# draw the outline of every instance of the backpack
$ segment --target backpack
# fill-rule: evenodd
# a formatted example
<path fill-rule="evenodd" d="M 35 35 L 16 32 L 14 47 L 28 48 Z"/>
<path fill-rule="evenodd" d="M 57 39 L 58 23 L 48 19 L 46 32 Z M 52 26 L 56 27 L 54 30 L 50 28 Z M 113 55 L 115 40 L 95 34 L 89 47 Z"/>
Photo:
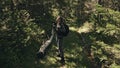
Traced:
<path fill-rule="evenodd" d="M 68 25 L 67 25 L 64 23 L 63 22 L 60 26 L 60 28 L 58 28 L 56 27 L 57 30 L 56 31 L 59 36 L 63 36 L 63 37 L 67 36 L 69 32 L 69 28 Z"/>

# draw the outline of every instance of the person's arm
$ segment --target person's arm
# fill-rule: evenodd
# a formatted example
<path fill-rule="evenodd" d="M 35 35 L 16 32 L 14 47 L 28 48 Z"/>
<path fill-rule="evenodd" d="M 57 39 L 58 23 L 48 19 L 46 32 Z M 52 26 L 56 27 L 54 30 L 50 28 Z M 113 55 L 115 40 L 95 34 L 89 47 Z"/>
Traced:
<path fill-rule="evenodd" d="M 52 29 L 55 34 L 56 32 L 56 23 L 54 21 L 52 24 Z"/>

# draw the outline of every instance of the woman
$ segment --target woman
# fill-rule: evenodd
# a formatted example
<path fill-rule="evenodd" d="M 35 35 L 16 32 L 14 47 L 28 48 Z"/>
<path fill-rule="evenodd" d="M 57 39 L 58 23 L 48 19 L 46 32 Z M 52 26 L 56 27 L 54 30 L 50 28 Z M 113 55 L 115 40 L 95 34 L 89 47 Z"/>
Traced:
<path fill-rule="evenodd" d="M 59 15 L 56 19 L 56 29 L 55 27 L 56 34 L 55 32 L 56 36 L 56 40 L 58 48 L 58 54 L 59 52 L 58 56 L 62 59 L 61 60 L 60 59 L 61 63 L 65 63 L 63 49 L 63 36 L 60 30 L 61 30 L 62 24 L 64 24 L 64 19 L 60 16 Z"/>

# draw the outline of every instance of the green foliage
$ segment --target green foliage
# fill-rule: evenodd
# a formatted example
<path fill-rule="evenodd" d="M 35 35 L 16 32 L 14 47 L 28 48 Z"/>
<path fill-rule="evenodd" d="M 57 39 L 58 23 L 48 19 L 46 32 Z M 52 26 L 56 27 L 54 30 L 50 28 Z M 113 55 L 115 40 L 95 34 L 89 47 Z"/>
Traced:
<path fill-rule="evenodd" d="M 96 12 L 92 14 L 90 19 L 88 20 L 94 23 L 94 30 L 93 32 L 95 33 L 91 33 L 94 35 L 90 35 L 94 38 L 92 39 L 95 40 L 93 43 L 92 49 L 93 47 L 94 53 L 95 55 L 101 57 L 101 59 L 108 59 L 108 60 L 112 59 L 112 61 L 115 61 L 115 64 L 117 64 L 116 61 L 117 60 L 119 59 L 114 59 L 115 58 L 119 58 L 115 56 L 118 54 L 117 51 L 120 51 L 114 47 L 117 46 L 119 46 L 120 45 L 120 41 L 118 40 L 120 40 L 120 36 L 118 35 L 120 35 L 120 31 L 119 26 L 120 28 L 119 24 L 120 26 L 120 19 L 119 21 L 120 15 L 119 16 L 120 12 L 112 10 L 109 8 L 105 8 L 98 5 L 96 8 Z M 112 65 L 113 68 L 114 68 L 115 65 Z"/>
<path fill-rule="evenodd" d="M 5 11 L 3 11 L 1 15 L 0 24 L 0 55 L 1 53 L 0 61 L 1 59 L 0 64 L 2 68 L 14 68 L 18 67 L 17 68 L 21 67 L 23 68 L 25 67 L 24 64 L 31 60 L 34 54 L 35 54 L 36 48 L 38 48 L 41 42 L 42 36 L 41 34 L 42 30 L 34 21 L 34 19 L 32 19 L 31 20 L 30 15 L 27 10 L 19 10 L 19 11 L 17 10 L 13 11 L 7 10 Z M 31 57 L 31 58 L 29 57 L 30 55 Z M 4 10 L 4 6 L 3 9 Z"/>
<path fill-rule="evenodd" d="M 119 14 L 120 14 L 118 11 L 114 11 L 110 9 L 107 9 L 102 7 L 98 7 L 96 12 L 94 16 L 95 20 L 94 18 L 95 22 L 96 31 L 99 33 L 101 33 L 107 36 L 111 36 L 115 38 L 116 38 L 116 43 L 118 39 L 118 42 L 119 44 L 119 39 L 118 38 L 120 33 L 119 34 L 120 30 L 119 28 L 120 22 L 119 18 L 120 18 Z"/>

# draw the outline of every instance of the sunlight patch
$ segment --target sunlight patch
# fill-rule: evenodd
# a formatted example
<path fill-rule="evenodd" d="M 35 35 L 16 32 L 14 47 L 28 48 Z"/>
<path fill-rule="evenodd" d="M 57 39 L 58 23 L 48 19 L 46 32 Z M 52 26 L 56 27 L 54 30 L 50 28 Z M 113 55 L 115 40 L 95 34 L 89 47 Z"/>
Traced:
<path fill-rule="evenodd" d="M 56 61 L 55 59 L 51 57 L 47 57 L 50 63 L 54 64 Z"/>
<path fill-rule="evenodd" d="M 82 26 L 78 29 L 78 33 L 87 33 L 92 31 L 93 29 L 93 24 L 88 22 L 86 22 L 82 25 L 84 26 Z"/>
<path fill-rule="evenodd" d="M 68 28 L 73 31 L 77 31 L 77 28 L 73 27 Z"/>

